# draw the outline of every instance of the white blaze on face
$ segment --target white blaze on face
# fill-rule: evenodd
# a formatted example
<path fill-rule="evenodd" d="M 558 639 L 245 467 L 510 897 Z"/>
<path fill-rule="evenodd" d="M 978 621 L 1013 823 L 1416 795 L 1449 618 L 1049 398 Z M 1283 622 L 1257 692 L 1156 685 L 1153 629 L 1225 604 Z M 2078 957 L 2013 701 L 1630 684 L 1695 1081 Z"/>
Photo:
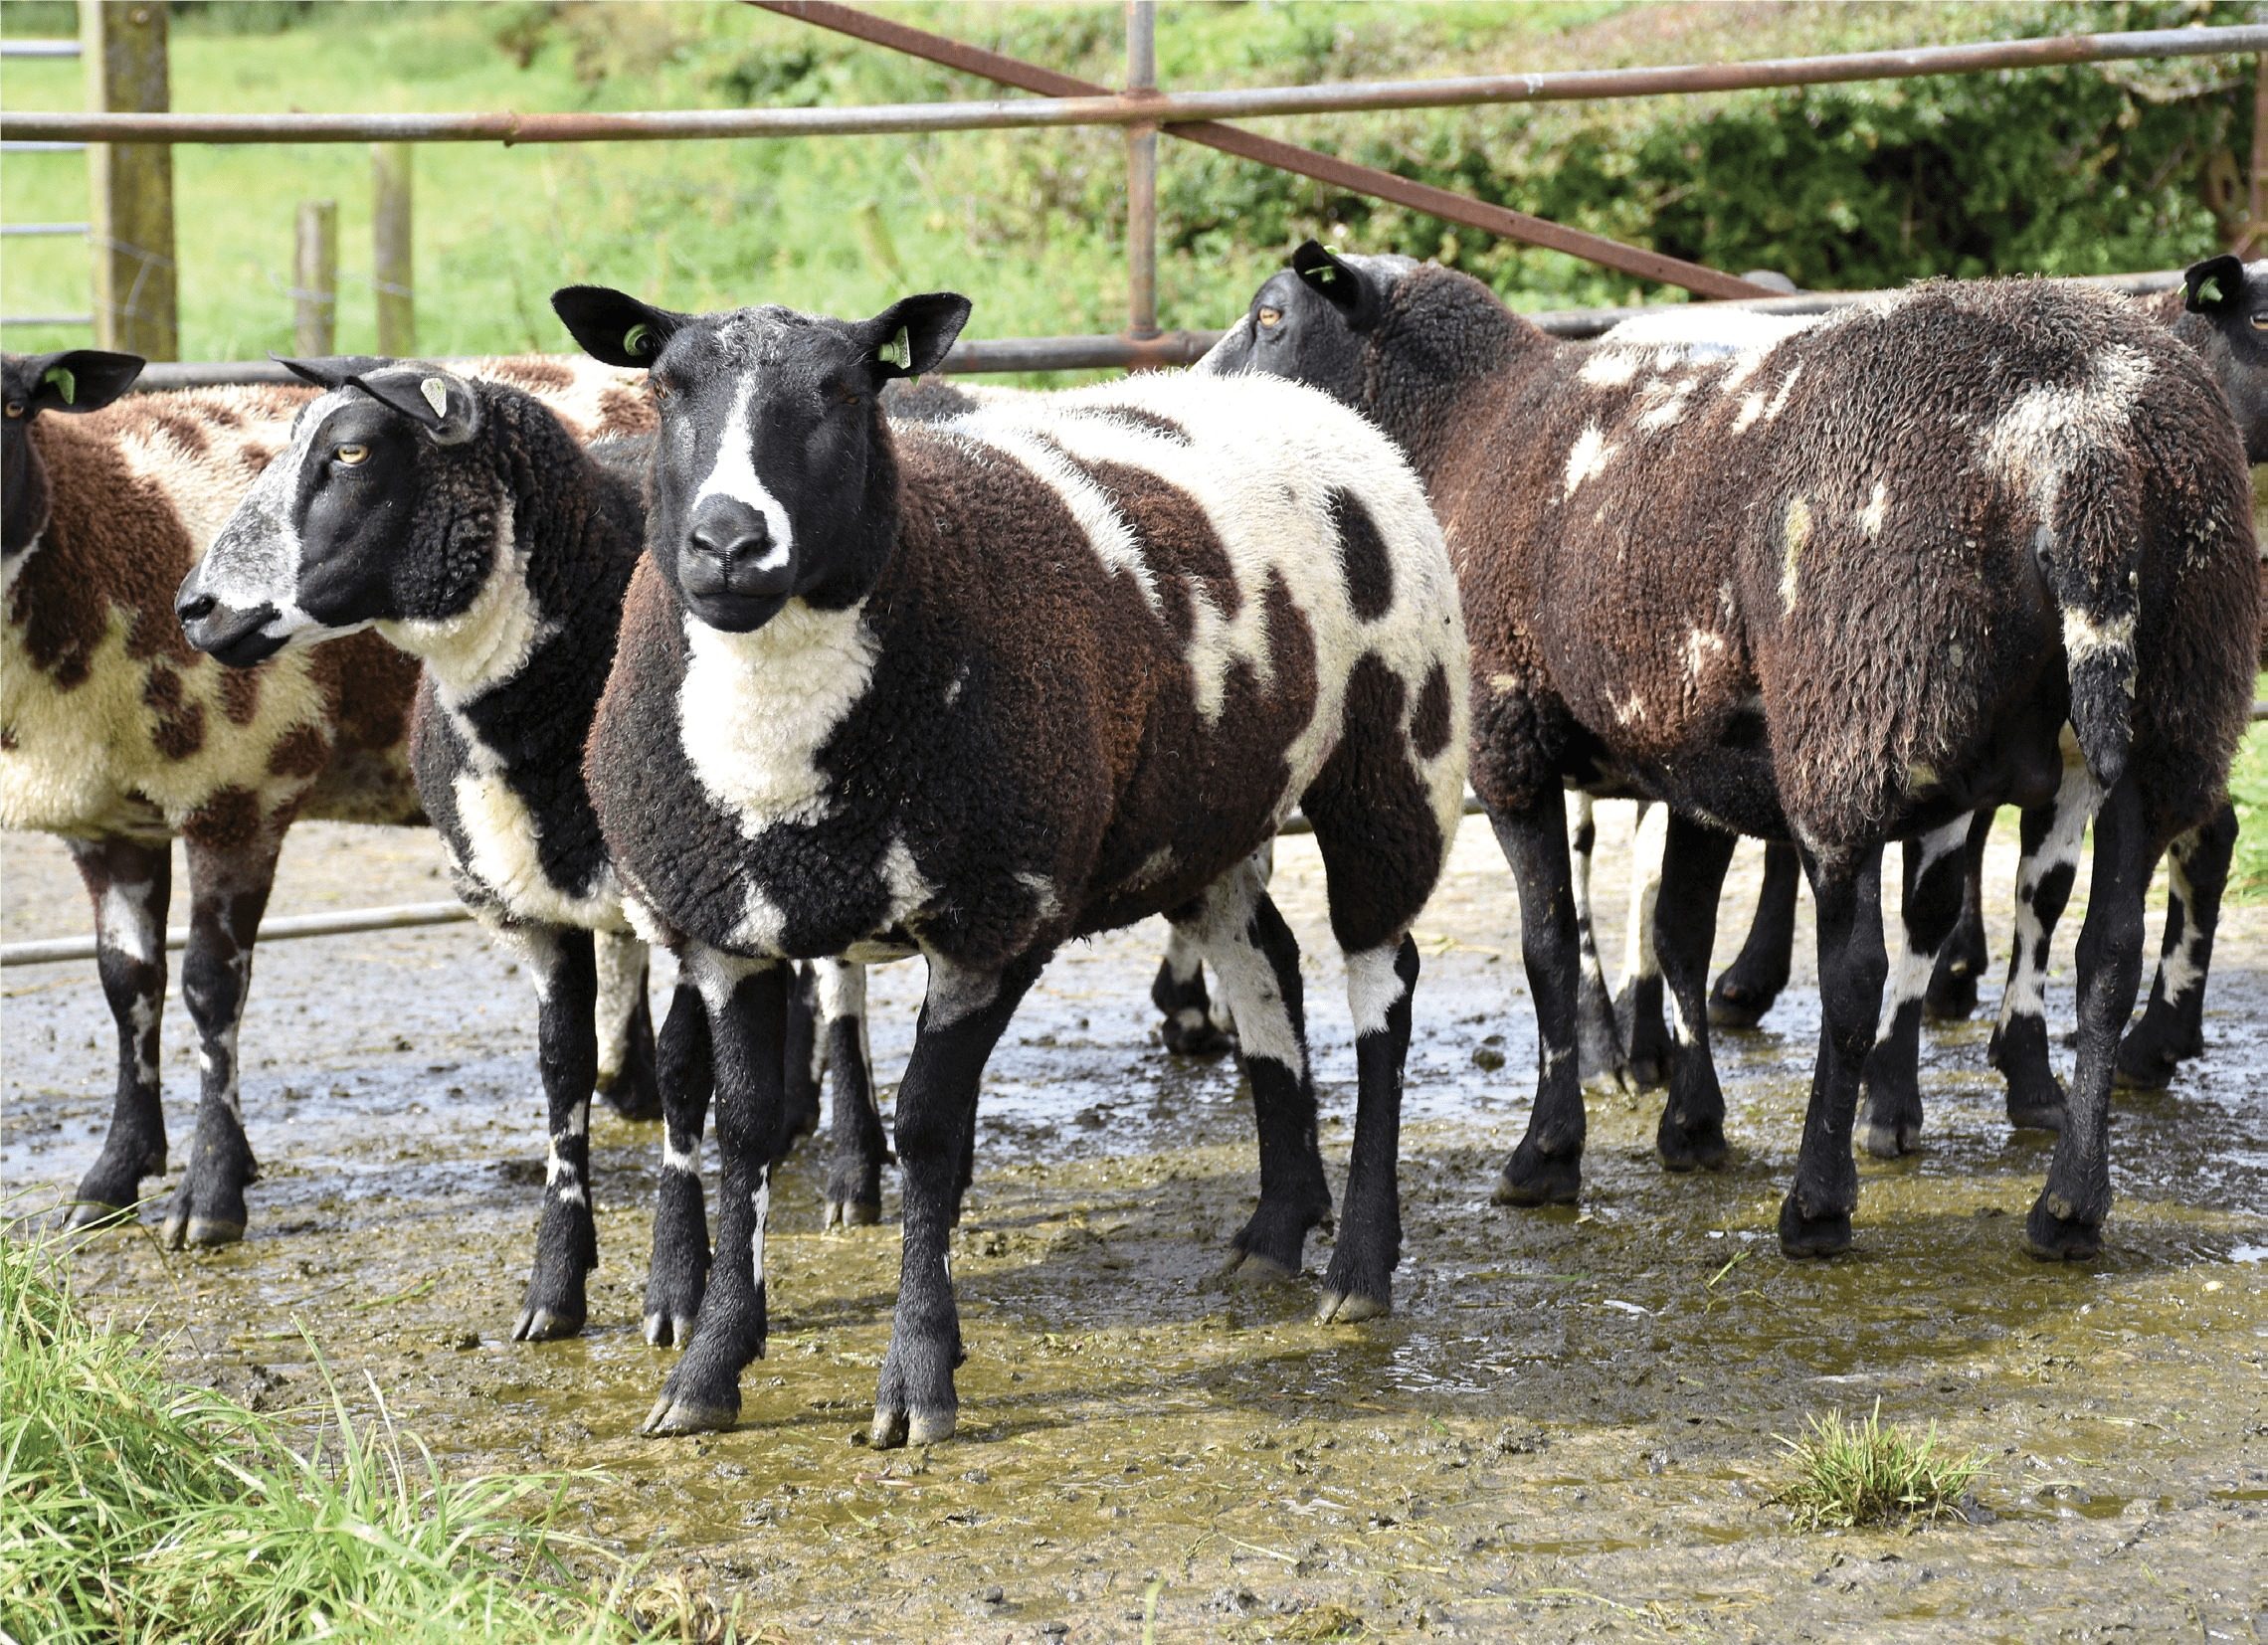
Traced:
<path fill-rule="evenodd" d="M 330 414 L 350 398 L 342 391 L 332 391 L 311 402 L 300 414 L 287 449 L 261 471 L 193 573 L 196 591 L 241 614 L 269 604 L 279 613 L 261 631 L 266 638 L 287 640 L 324 638 L 337 631 L 322 629 L 295 604 L 304 551 L 292 513 L 299 475 L 314 456 L 315 442 Z"/>
<path fill-rule="evenodd" d="M 772 569 L 786 564 L 792 550 L 793 530 L 786 508 L 763 483 L 755 471 L 753 452 L 753 404 L 759 384 L 754 373 L 741 378 L 718 447 L 714 465 L 687 507 L 688 520 L 707 498 L 717 495 L 745 505 L 762 516 L 770 533 L 770 549 L 754 569 Z"/>

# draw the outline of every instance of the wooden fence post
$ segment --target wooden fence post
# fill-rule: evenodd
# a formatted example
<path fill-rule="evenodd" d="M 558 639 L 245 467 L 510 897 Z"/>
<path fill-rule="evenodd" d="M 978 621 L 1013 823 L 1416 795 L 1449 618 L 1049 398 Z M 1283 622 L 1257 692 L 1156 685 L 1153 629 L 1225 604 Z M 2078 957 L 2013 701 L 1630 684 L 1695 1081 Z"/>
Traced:
<path fill-rule="evenodd" d="M 384 143 L 372 145 L 374 202 L 373 215 L 373 280 L 376 300 L 377 352 L 392 358 L 416 353 L 414 309 L 412 144 Z"/>
<path fill-rule="evenodd" d="M 1128 125 L 1125 135 L 1128 184 L 1128 332 L 1136 339 L 1158 335 L 1156 303 L 1156 195 L 1158 127 L 1150 123 Z M 1126 0 L 1127 92 L 1155 91 L 1155 0 Z"/>
<path fill-rule="evenodd" d="M 165 361 L 180 357 L 171 151 L 167 144 L 88 144 L 91 190 L 90 235 L 94 266 L 93 294 L 95 340 L 99 346 Z M 80 9 L 90 107 L 96 112 L 166 112 L 169 107 L 166 8 L 162 0 L 83 0 Z"/>
<path fill-rule="evenodd" d="M 302 202 L 297 211 L 293 286 L 295 352 L 302 356 L 328 356 L 335 351 L 336 275 L 337 269 L 336 204 L 330 200 Z"/>

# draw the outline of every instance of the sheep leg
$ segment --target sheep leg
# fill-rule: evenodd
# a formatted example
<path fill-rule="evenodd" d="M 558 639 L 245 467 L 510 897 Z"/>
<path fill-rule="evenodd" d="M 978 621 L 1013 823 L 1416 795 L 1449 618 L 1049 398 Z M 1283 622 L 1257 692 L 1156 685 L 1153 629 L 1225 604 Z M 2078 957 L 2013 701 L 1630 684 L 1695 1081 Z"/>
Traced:
<path fill-rule="evenodd" d="M 1400 1260 L 1402 1235 L 1398 1176 L 1399 1133 L 1406 1061 L 1411 1035 L 1413 995 L 1420 967 L 1415 940 L 1405 933 L 1396 940 L 1347 956 L 1349 1001 L 1355 1022 L 1358 1087 L 1356 1133 L 1336 1240 L 1317 1316 L 1319 1323 L 1353 1323 L 1390 1312 L 1392 1275 Z"/>
<path fill-rule="evenodd" d="M 767 1332 L 764 1257 L 774 1154 L 784 1129 L 783 1053 L 794 973 L 784 962 L 749 961 L 690 944 L 680 961 L 705 1005 L 713 1057 L 717 1140 L 721 1167 L 716 1248 L 691 1338 L 641 1430 L 650 1436 L 729 1429 L 740 1411 L 739 1376 L 746 1364 L 763 1355 Z"/>
<path fill-rule="evenodd" d="M 825 1227 L 839 1228 L 879 1223 L 881 1212 L 881 1169 L 891 1158 L 873 1083 L 866 1020 L 866 972 L 863 965 L 834 961 L 819 965 L 819 1002 L 831 1103 L 832 1153 L 826 1190 Z"/>
<path fill-rule="evenodd" d="M 595 1222 L 590 1194 L 589 1118 L 597 1064 L 596 1016 L 597 983 L 593 933 L 586 930 L 517 923 L 498 928 L 498 938 L 518 956 L 538 998 L 538 1063 L 547 1106 L 546 1187 L 526 1300 L 512 1330 L 514 1341 L 544 1341 L 578 1335 L 586 1320 L 586 1275 L 597 1263 Z"/>
<path fill-rule="evenodd" d="M 1528 1129 L 1501 1174 L 1493 1194 L 1496 1203 L 1526 1206 L 1573 1202 L 1579 1193 L 1586 1119 L 1575 1054 L 1578 936 L 1575 927 L 1564 801 L 1556 788 L 1535 805 L 1521 810 L 1489 808 L 1490 822 L 1513 873 L 1519 893 L 1524 964 L 1538 1023 L 1538 1085 Z"/>
<path fill-rule="evenodd" d="M 280 832 L 229 846 L 186 840 L 192 899 L 189 936 L 182 967 L 184 998 L 199 1037 L 201 1096 L 190 1160 L 165 1217 L 161 1238 L 168 1248 L 223 1245 L 243 1238 L 248 1217 L 244 1190 L 259 1175 L 244 1128 L 239 1082 L 238 1034 L 250 986 L 258 928 L 271 891 L 283 837 Z"/>
<path fill-rule="evenodd" d="M 896 1107 L 904 1201 L 900 1288 L 890 1342 L 879 1375 L 870 1441 L 877 1448 L 935 1443 L 951 1437 L 958 1420 L 954 1371 L 965 1356 L 946 1252 L 960 1186 L 965 1179 L 973 1114 L 984 1065 L 1018 1005 L 1044 966 L 1045 954 L 1025 955 L 1000 972 L 964 967 L 932 952 L 928 989 Z"/>
<path fill-rule="evenodd" d="M 1667 807 L 1649 803 L 1642 810 L 1632 851 L 1631 888 L 1623 957 L 1623 971 L 1616 990 L 1615 1013 L 1626 1028 L 1630 1077 L 1641 1090 L 1659 1087 L 1668 1078 L 1670 1039 L 1664 1022 L 1663 982 L 1657 948 L 1657 912 L 1666 848 Z"/>
<path fill-rule="evenodd" d="M 1202 954 L 1196 943 L 1178 929 L 1169 927 L 1167 945 L 1151 990 L 1152 1004 L 1162 1013 L 1161 1035 L 1168 1050 L 1177 1055 L 1216 1057 L 1229 1048 L 1229 1039 L 1214 1021 L 1213 1006 L 1205 981 Z"/>
<path fill-rule="evenodd" d="M 1669 995 L 1675 1035 L 1669 1065 L 1669 1091 L 1657 1129 L 1657 1154 L 1667 1171 L 1717 1170 L 1725 1164 L 1724 1103 L 1708 1038 L 1707 978 L 1722 887 L 1736 841 L 1733 835 L 1674 815 L 1668 821 L 1655 924 L 1662 976 Z"/>
<path fill-rule="evenodd" d="M 1858 1190 L 1852 1137 L 1860 1075 L 1873 1041 L 1887 968 L 1880 915 L 1880 846 L 1876 846 L 1831 868 L 1804 853 L 1816 911 L 1822 1027 L 1794 1186 L 1783 1204 L 1778 1228 L 1782 1250 L 1790 1257 L 1832 1255 L 1848 1248 Z"/>
<path fill-rule="evenodd" d="M 663 1153 L 643 1315 L 646 1339 L 655 1347 L 683 1346 L 691 1340 L 709 1270 L 710 1252 L 700 1170 L 700 1147 L 714 1081 L 706 1008 L 694 987 L 680 979 L 674 990 L 657 1046 L 658 1075 L 663 1102 Z"/>
<path fill-rule="evenodd" d="M 1260 1195 L 1253 1214 L 1234 1236 L 1223 1271 L 1260 1280 L 1283 1280 L 1300 1272 L 1307 1232 L 1330 1214 L 1331 1202 L 1317 1140 L 1317 1109 L 1304 1027 L 1303 998 L 1297 942 L 1248 863 L 1212 885 L 1176 926 L 1209 963 L 1236 1021 L 1240 1066 L 1252 1093 L 1259 1159 Z"/>
<path fill-rule="evenodd" d="M 650 978 L 647 947 L 640 939 L 620 933 L 602 932 L 596 936 L 597 1000 L 597 1093 L 625 1120 L 648 1121 L 662 1117 L 663 1101 L 659 1082 L 655 1030 L 648 996 Z"/>
<path fill-rule="evenodd" d="M 1962 818 L 1905 843 L 1903 854 L 1903 942 L 1893 970 L 1873 1048 L 1867 1059 L 1861 1081 L 1865 1115 L 1861 1139 L 1869 1154 L 1891 1159 L 1918 1148 L 1924 1119 L 1918 1076 L 1920 1026 L 1934 963 L 1960 916 L 1971 831 L 1970 818 Z"/>
<path fill-rule="evenodd" d="M 1735 1028 L 1755 1028 L 1787 984 L 1791 971 L 1797 889 L 1803 871 L 1795 845 L 1771 841 L 1767 844 L 1759 903 L 1741 953 L 1716 980 L 1710 996 L 1709 1015 L 1712 1025 Z"/>
<path fill-rule="evenodd" d="M 2132 1011 L 2140 982 L 2145 919 L 2144 901 L 2157 848 L 2145 823 L 2141 797 L 2132 770 L 2108 793 L 2096 822 L 2093 875 L 2087 913 L 2077 945 L 2079 1047 L 2067 1112 L 2043 1189 L 2028 1215 L 2024 1234 L 2029 1251 L 2042 1259 L 2087 1260 L 2097 1255 L 2111 1194 L 2108 1161 L 2109 1099 L 2120 1035 Z"/>
<path fill-rule="evenodd" d="M 2237 822 L 2233 807 L 2225 802 L 2209 822 L 2176 838 L 2169 851 L 2169 899 L 2163 946 L 2150 1000 L 2142 1018 L 2126 1036 L 2118 1058 L 2118 1083 L 2137 1089 L 2155 1090 L 2167 1087 L 2181 1059 L 2202 1053 L 2202 1002 L 2220 904 L 2237 836 Z"/>
<path fill-rule="evenodd" d="M 1571 823 L 1571 881 L 1579 937 L 1578 1043 L 1579 1080 L 1587 1087 L 1625 1091 L 1631 1088 L 1630 1070 L 1615 1012 L 1615 1003 L 1607 988 L 1598 950 L 1591 893 L 1596 827 L 1592 798 L 1579 790 L 1574 794 Z M 1633 865 L 1632 894 L 1636 897 L 1637 869 Z"/>
<path fill-rule="evenodd" d="M 827 1051 L 819 1000 L 819 981 L 813 964 L 807 961 L 797 965 L 790 997 L 783 1055 L 784 1131 L 779 1152 L 784 1156 L 798 1140 L 819 1130 Z"/>
<path fill-rule="evenodd" d="M 100 1154 L 81 1182 L 68 1219 L 76 1227 L 116 1218 L 137 1203 L 143 1179 L 164 1174 L 167 1158 L 159 1066 L 160 1032 L 166 983 L 165 927 L 170 891 L 170 844 L 109 839 L 66 841 L 94 906 L 97 940 L 96 970 L 117 1030 L 117 1074 L 111 1121 Z"/>
<path fill-rule="evenodd" d="M 2074 758 L 2066 767 L 2058 793 L 2049 806 L 2029 809 L 2022 816 L 2022 858 L 2018 873 L 2014 939 L 2008 976 L 1988 1051 L 1988 1061 L 2007 1078 L 2007 1116 L 2012 1129 L 2060 1130 L 2065 1116 L 2065 1091 L 2052 1070 L 2044 1011 L 2044 982 L 2054 930 L 2075 882 L 2081 842 L 2099 793 L 2084 763 Z"/>
<path fill-rule="evenodd" d="M 1989 955 L 1982 908 L 1983 860 L 1997 808 L 1985 807 L 1973 814 L 1965 850 L 1965 868 L 1960 909 L 1953 932 L 1940 949 L 1924 1000 L 1925 1017 L 1937 1021 L 1965 1021 L 1977 1010 L 1979 983 L 1988 964 Z"/>

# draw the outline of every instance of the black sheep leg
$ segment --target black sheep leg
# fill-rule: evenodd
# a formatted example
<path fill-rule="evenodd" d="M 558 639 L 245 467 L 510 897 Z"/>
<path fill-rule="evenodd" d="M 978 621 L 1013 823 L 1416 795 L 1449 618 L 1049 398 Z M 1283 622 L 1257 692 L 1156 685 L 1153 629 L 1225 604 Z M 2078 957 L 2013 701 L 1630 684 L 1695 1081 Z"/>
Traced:
<path fill-rule="evenodd" d="M 101 1152 L 81 1182 L 68 1220 L 77 1227 L 115 1218 L 136 1204 L 144 1179 L 164 1173 L 167 1154 L 159 1069 L 160 1033 L 166 984 L 165 928 L 170 892 L 170 844 L 111 840 L 66 842 L 93 904 L 97 942 L 96 970 L 116 1028 L 117 1073 L 112 1116 Z"/>
<path fill-rule="evenodd" d="M 1591 797 L 1579 792 L 1574 797 L 1570 831 L 1572 888 L 1576 913 L 1581 971 L 1578 996 L 1578 1048 L 1579 1080 L 1586 1086 L 1627 1091 L 1631 1085 L 1631 1073 L 1613 999 L 1606 984 L 1599 954 L 1591 892 L 1597 829 Z M 1631 873 L 1632 897 L 1638 896 L 1639 874 L 1634 865 Z"/>
<path fill-rule="evenodd" d="M 1709 1019 L 1717 1027 L 1754 1028 L 1786 986 L 1791 972 L 1797 890 L 1803 872 L 1796 846 L 1773 841 L 1767 844 L 1759 901 L 1744 946 L 1734 962 L 1716 979 L 1710 995 Z"/>
<path fill-rule="evenodd" d="M 1563 794 L 1554 788 L 1528 809 L 1490 809 L 1490 820 L 1518 886 L 1525 968 L 1538 1022 L 1538 1084 L 1528 1130 L 1503 1170 L 1493 1194 L 1496 1202 L 1525 1206 L 1573 1202 L 1580 1191 L 1581 1162 L 1587 1124 L 1575 1053 L 1578 956 Z"/>
<path fill-rule="evenodd" d="M 1239 1063 L 1252 1094 L 1259 1160 L 1260 1194 L 1254 1213 L 1232 1239 L 1225 1270 L 1255 1279 L 1284 1279 L 1301 1271 L 1306 1234 L 1331 1212 L 1317 1135 L 1317 1107 L 1307 1047 L 1297 943 L 1248 864 L 1218 881 L 1176 925 L 1211 967 L 1236 1022 Z"/>
<path fill-rule="evenodd" d="M 1989 962 L 1988 946 L 1983 918 L 1982 885 L 1984 858 L 1997 808 L 1985 807 L 1973 814 L 1964 853 L 1964 875 L 1959 913 L 1951 935 L 1940 948 L 1924 999 L 1924 1013 L 1930 1020 L 1957 1021 L 1969 1019 L 1977 1007 L 1980 982 Z"/>
<path fill-rule="evenodd" d="M 1347 956 L 1349 1000 L 1356 1028 L 1358 1087 L 1356 1134 L 1336 1239 L 1317 1316 L 1320 1322 L 1352 1323 L 1385 1314 L 1391 1310 L 1393 1272 L 1399 1264 L 1402 1236 L 1398 1175 L 1399 1132 L 1414 991 L 1420 969 L 1416 942 L 1406 934 L 1397 942 Z"/>
<path fill-rule="evenodd" d="M 1934 964 L 1959 918 L 1971 828 L 1966 817 L 1904 843 L 1902 943 L 1861 1082 L 1865 1116 L 1860 1138 L 1869 1154 L 1891 1159 L 1918 1148 L 1924 1120 L 1918 1073 L 1920 1027 Z"/>
<path fill-rule="evenodd" d="M 2163 946 L 2150 1000 L 2141 1020 L 2125 1035 L 2118 1061 L 2118 1083 L 2138 1089 L 2154 1090 L 2166 1088 L 2181 1060 L 2202 1053 L 2202 1005 L 2219 910 L 2237 836 L 2237 822 L 2233 807 L 2225 802 L 2210 822 L 2176 838 L 2169 851 L 2169 899 Z"/>
<path fill-rule="evenodd" d="M 785 963 L 738 960 L 695 945 L 681 955 L 681 966 L 700 994 L 708 1017 L 715 1081 L 716 1133 L 721 1166 L 716 1247 L 692 1336 L 641 1430 L 652 1436 L 730 1428 L 740 1413 L 739 1375 L 747 1364 L 763 1354 L 766 1335 L 764 1244 L 770 1201 L 770 1177 L 783 1120 L 782 1060 L 793 972 Z"/>
<path fill-rule="evenodd" d="M 251 980 L 259 926 L 272 887 L 283 836 L 262 834 L 248 842 L 218 846 L 191 839 L 185 843 L 192 897 L 189 938 L 182 967 L 184 997 L 199 1036 L 201 1091 L 197 1123 L 189 1161 L 165 1219 L 162 1236 L 168 1248 L 223 1245 L 243 1238 L 248 1218 L 244 1190 L 259 1175 L 242 1119 L 237 1043 Z"/>
<path fill-rule="evenodd" d="M 663 1102 L 659 1083 L 655 1029 L 648 998 L 650 975 L 647 946 L 635 937 L 618 933 L 599 933 L 595 939 L 597 983 L 597 1094 L 625 1120 L 646 1121 L 662 1118 Z"/>
<path fill-rule="evenodd" d="M 1179 1055 L 1214 1057 L 1229 1049 L 1229 1038 L 1215 1021 L 1199 949 L 1177 930 L 1170 930 L 1167 946 L 1151 989 L 1152 1004 L 1161 1014 L 1161 1036 L 1169 1052 Z"/>
<path fill-rule="evenodd" d="M 965 1356 L 946 1252 L 962 1186 L 967 1178 L 972 1116 L 985 1063 L 1021 1001 L 1045 965 L 1045 955 L 1027 955 L 998 972 L 962 968 L 933 953 L 916 1041 L 898 1092 L 897 1131 L 904 1198 L 900 1287 L 888 1349 L 879 1374 L 870 1441 L 878 1449 L 949 1439 L 958 1423 L 954 1371 Z"/>
<path fill-rule="evenodd" d="M 812 962 L 805 962 L 795 967 L 795 981 L 791 990 L 783 1053 L 783 1134 L 780 1151 L 784 1155 L 801 1138 L 816 1133 L 820 1125 L 827 1047 L 819 999 L 820 982 Z"/>
<path fill-rule="evenodd" d="M 1663 980 L 1670 998 L 1675 1032 L 1669 1059 L 1669 1090 L 1657 1130 L 1657 1153 L 1664 1167 L 1673 1172 L 1719 1169 L 1725 1163 L 1724 1104 L 1708 1038 L 1707 972 L 1723 882 L 1736 841 L 1733 835 L 1673 814 L 1669 820 L 1662 860 L 1662 878 L 1655 914 L 1656 946 Z"/>
<path fill-rule="evenodd" d="M 664 1143 L 644 1311 L 645 1336 L 654 1347 L 682 1346 L 691 1340 L 709 1268 L 710 1254 L 700 1168 L 700 1149 L 714 1081 L 706 1008 L 695 989 L 682 979 L 675 986 L 657 1048 L 658 1077 L 663 1101 Z"/>
<path fill-rule="evenodd" d="M 500 939 L 519 956 L 538 996 L 538 1061 L 546 1100 L 548 1141 L 545 1193 L 526 1301 L 512 1331 L 514 1341 L 543 1341 L 578 1335 L 586 1320 L 586 1277 L 597 1262 L 595 1223 L 590 1194 L 589 1116 L 596 1075 L 597 1049 L 594 1019 L 597 990 L 593 934 L 586 930 L 513 923 L 500 928 Z"/>
<path fill-rule="evenodd" d="M 1779 1235 L 1784 1254 L 1793 1257 L 1832 1255 L 1849 1247 L 1857 1191 L 1852 1136 L 1860 1074 L 1873 1040 L 1886 971 L 1880 914 L 1880 846 L 1876 846 L 1829 869 L 1805 855 L 1816 911 L 1822 1018 L 1820 1041 L 1794 1185 L 1780 1211 Z"/>
<path fill-rule="evenodd" d="M 2013 1129 L 2060 1130 L 2067 1109 L 2064 1089 L 2052 1070 L 2044 1007 L 2044 986 L 2053 935 L 2075 881 L 2082 839 L 2099 795 L 2088 769 L 2074 758 L 2066 769 L 2056 797 L 2049 805 L 2025 810 L 2021 819 L 2022 856 L 2018 872 L 2014 934 L 2008 976 L 1987 1053 L 1990 1064 L 2006 1077 L 2007 1120 Z"/>
<path fill-rule="evenodd" d="M 863 965 L 840 961 L 821 964 L 818 977 L 820 1025 L 831 1104 L 831 1156 L 826 1188 L 824 1226 L 835 1228 L 877 1224 L 881 1214 L 881 1171 L 891 1158 L 872 1078 L 866 1019 L 866 972 Z"/>
<path fill-rule="evenodd" d="M 2044 1188 L 2027 1217 L 2025 1237 L 2031 1253 L 2045 1259 L 2087 1260 L 2097 1255 L 2111 1195 L 2108 1160 L 2109 1099 L 2120 1034 L 2132 1010 L 2140 982 L 2144 927 L 2144 899 L 2157 847 L 2145 823 L 2140 794 L 2131 773 L 2111 789 L 2096 820 L 2093 872 L 2088 909 L 2077 946 L 2079 1046 L 2067 1112 Z"/>

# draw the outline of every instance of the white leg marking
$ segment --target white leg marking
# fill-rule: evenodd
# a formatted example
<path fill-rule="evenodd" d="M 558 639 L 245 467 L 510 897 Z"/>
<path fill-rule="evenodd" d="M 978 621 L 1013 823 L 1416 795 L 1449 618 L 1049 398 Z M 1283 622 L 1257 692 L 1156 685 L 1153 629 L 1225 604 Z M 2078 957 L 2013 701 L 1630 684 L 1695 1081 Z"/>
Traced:
<path fill-rule="evenodd" d="M 1348 994 L 1357 1036 L 1387 1031 L 1391 1009 L 1406 997 L 1409 991 L 1394 967 L 1400 946 L 1400 939 L 1379 947 L 1346 956 Z"/>
<path fill-rule="evenodd" d="M 1668 816 L 1668 808 L 1658 803 L 1644 807 L 1632 845 L 1631 890 L 1620 970 L 1616 985 L 1617 996 L 1639 981 L 1657 975 L 1659 968 L 1654 946 L 1654 913 L 1659 894 Z"/>
<path fill-rule="evenodd" d="M 2017 890 L 2013 966 L 1996 1020 L 2003 1029 L 2016 1015 L 2044 1016 L 2044 966 L 2039 957 L 2043 928 L 2034 902 L 2041 882 L 2060 865 L 2077 866 L 2082 836 L 2101 799 L 2101 790 L 2082 761 L 2074 759 L 2076 743 L 2065 731 L 2067 762 L 2054 804 L 2055 814 L 2036 856 L 2020 864 Z"/>

